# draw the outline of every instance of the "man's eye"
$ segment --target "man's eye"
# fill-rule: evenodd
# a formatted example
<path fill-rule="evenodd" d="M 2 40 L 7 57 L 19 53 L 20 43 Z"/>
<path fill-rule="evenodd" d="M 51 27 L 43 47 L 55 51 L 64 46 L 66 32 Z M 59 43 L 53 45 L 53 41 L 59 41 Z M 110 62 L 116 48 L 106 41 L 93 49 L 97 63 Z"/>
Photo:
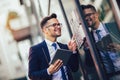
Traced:
<path fill-rule="evenodd" d="M 59 23 L 56 25 L 61 26 L 61 24 Z"/>
<path fill-rule="evenodd" d="M 52 25 L 54 26 L 58 25 L 56 24 L 56 23 Z"/>

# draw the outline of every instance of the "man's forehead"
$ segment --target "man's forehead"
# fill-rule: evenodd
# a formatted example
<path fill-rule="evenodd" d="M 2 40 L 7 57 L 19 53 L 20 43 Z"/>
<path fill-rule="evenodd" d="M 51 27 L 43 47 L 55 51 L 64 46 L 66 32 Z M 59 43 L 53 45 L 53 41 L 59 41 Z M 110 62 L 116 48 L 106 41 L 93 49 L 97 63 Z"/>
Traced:
<path fill-rule="evenodd" d="M 84 14 L 92 13 L 93 12 L 96 12 L 90 8 L 86 8 L 88 9 L 84 9 L 83 13 L 84 11 Z"/>
<path fill-rule="evenodd" d="M 85 11 L 94 11 L 94 10 L 90 8 L 86 8 L 86 9 L 83 10 Z"/>
<path fill-rule="evenodd" d="M 53 23 L 58 22 L 58 19 L 54 18 L 51 19 L 46 22 L 49 23 Z"/>

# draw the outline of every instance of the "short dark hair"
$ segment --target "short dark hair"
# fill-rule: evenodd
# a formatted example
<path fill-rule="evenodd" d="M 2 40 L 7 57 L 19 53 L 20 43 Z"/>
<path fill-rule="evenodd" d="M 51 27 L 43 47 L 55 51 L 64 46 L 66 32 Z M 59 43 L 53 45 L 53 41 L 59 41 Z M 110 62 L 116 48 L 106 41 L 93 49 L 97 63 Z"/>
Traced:
<path fill-rule="evenodd" d="M 86 5 L 81 5 L 82 10 L 90 8 L 94 11 L 97 12 L 96 8 L 92 5 L 90 4 Z"/>
<path fill-rule="evenodd" d="M 44 26 L 47 22 L 49 20 L 53 18 L 57 18 L 57 15 L 54 13 L 51 14 L 51 15 L 43 18 L 40 23 L 41 28 L 45 27 Z"/>

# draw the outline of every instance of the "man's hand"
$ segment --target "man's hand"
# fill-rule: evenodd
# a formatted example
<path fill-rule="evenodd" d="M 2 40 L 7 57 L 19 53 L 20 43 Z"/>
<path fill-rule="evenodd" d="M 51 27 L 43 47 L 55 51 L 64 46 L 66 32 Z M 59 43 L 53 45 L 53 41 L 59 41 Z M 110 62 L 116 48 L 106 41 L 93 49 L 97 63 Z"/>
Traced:
<path fill-rule="evenodd" d="M 112 51 L 116 51 L 114 52 L 118 51 L 119 53 L 120 49 L 120 44 L 114 43 L 112 43 L 107 46 L 108 48 L 108 50 Z"/>
<path fill-rule="evenodd" d="M 62 60 L 58 59 L 59 60 L 56 60 L 54 64 L 52 64 L 48 67 L 48 71 L 51 75 L 52 74 L 58 71 L 63 64 Z"/>
<path fill-rule="evenodd" d="M 68 46 L 69 50 L 74 51 L 76 51 L 77 47 L 77 45 L 75 41 L 75 36 L 73 36 L 71 40 L 68 42 Z"/>

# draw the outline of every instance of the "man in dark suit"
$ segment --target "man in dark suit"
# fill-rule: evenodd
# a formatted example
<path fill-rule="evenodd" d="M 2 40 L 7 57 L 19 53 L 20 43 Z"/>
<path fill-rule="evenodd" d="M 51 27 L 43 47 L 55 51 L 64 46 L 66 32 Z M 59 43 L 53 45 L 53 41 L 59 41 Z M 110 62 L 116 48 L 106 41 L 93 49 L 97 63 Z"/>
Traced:
<path fill-rule="evenodd" d="M 114 49 L 117 47 L 113 47 L 113 45 L 114 43 L 118 45 L 120 44 L 120 32 L 118 28 L 115 24 L 116 23 L 107 23 L 107 24 L 100 22 L 99 17 L 99 15 L 94 6 L 93 6 L 89 4 L 90 5 L 81 5 L 85 18 L 86 21 L 89 28 L 90 26 L 91 30 L 91 34 L 93 38 L 94 41 L 99 53 L 96 53 L 100 55 L 100 58 L 103 65 L 105 69 L 107 76 L 111 75 L 113 76 L 109 79 L 112 80 L 119 80 L 120 78 L 120 63 L 119 65 L 120 59 L 120 53 L 119 51 L 115 51 L 118 49 Z M 91 57 L 89 49 L 89 47 L 86 42 L 86 45 L 84 47 L 86 54 L 87 66 L 89 63 L 89 66 L 93 65 L 93 61 L 90 60 L 92 60 Z M 93 78 L 92 80 L 94 80 Z"/>
<path fill-rule="evenodd" d="M 62 24 L 60 23 L 59 22 L 57 18 L 56 14 L 51 14 L 51 15 L 44 18 L 42 20 L 40 25 L 45 37 L 45 40 L 39 44 L 34 46 L 30 48 L 29 57 L 29 72 L 28 74 L 30 79 L 35 80 L 73 80 L 71 72 L 72 70 L 73 72 L 78 70 L 79 65 L 78 58 L 78 52 L 76 50 L 76 44 L 74 40 L 72 38 L 68 44 L 68 45 L 57 42 L 57 37 L 61 36 L 61 30 Z M 73 53 L 68 62 L 67 65 L 63 66 L 63 64 L 62 60 L 58 59 L 59 60 L 56 60 L 54 64 L 50 64 L 51 60 L 52 60 L 54 55 L 55 55 L 56 48 L 59 49 L 64 49 L 73 51 Z"/>

